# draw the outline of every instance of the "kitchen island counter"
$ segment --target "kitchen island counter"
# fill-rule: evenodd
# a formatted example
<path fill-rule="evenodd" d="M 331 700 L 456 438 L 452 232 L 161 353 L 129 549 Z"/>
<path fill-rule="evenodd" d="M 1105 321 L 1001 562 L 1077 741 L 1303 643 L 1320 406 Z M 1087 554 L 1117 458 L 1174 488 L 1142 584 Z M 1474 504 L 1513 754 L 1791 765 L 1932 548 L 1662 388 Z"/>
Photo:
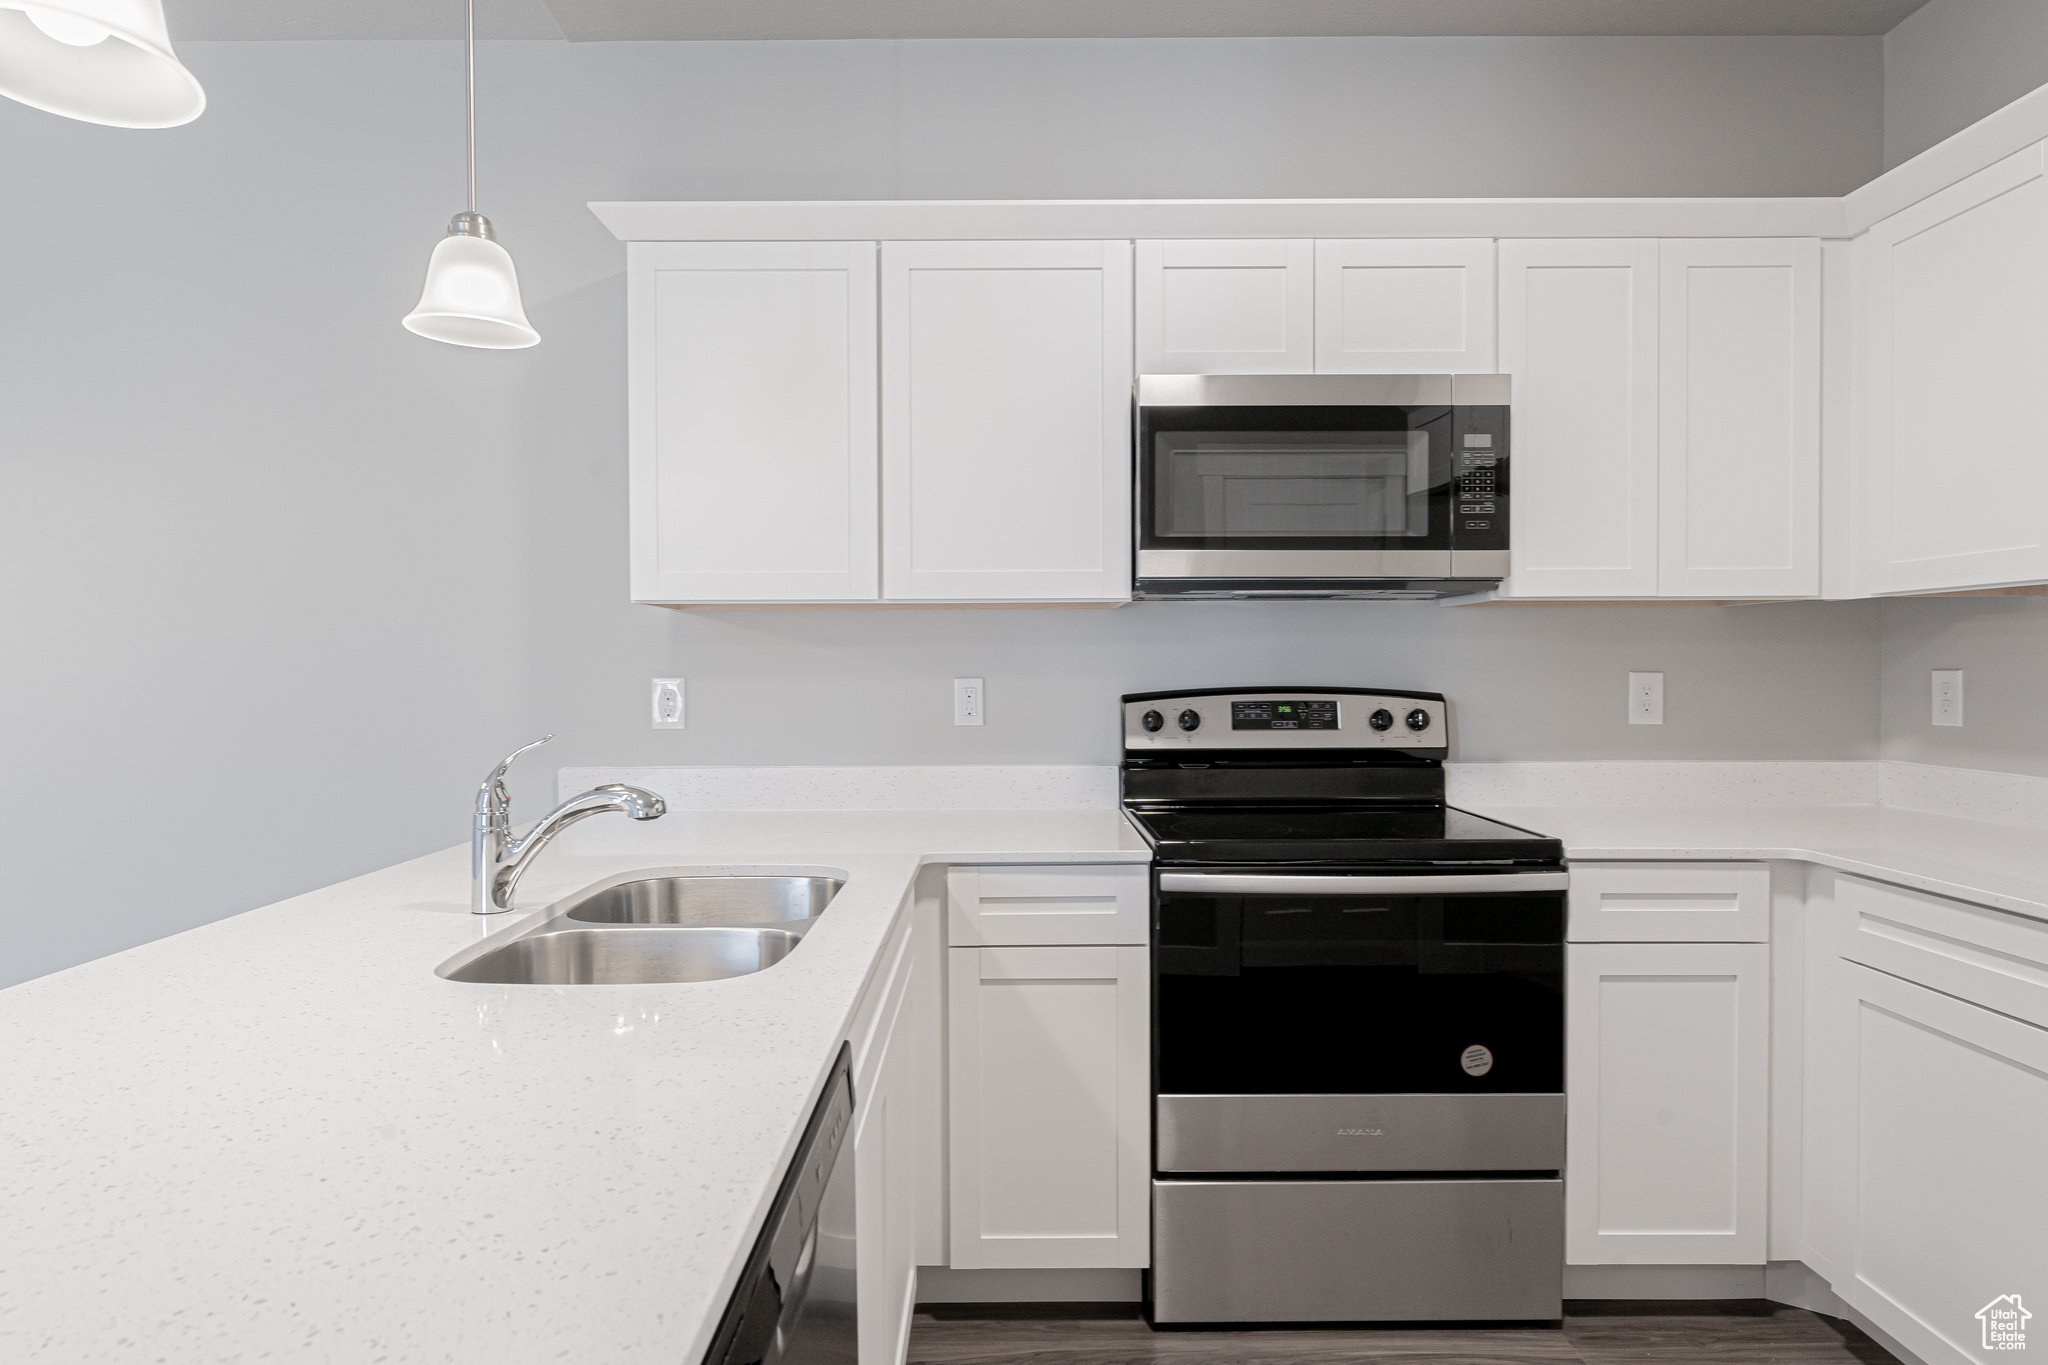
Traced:
<path fill-rule="evenodd" d="M 570 987 L 457 984 L 434 975 L 438 963 L 531 917 L 469 914 L 468 848 L 453 848 L 0 991 L 0 1224 L 0 1359 L 57 1362 L 652 1362 L 691 1365 L 699 1359 L 880 954 L 923 865 L 1005 862 L 1145 862 L 1148 853 L 1115 808 L 1057 810 L 674 813 L 648 825 L 593 820 L 543 853 L 520 887 L 519 906 L 543 913 L 591 885 L 632 872 L 828 872 L 847 881 L 800 948 L 769 971 L 711 983 Z"/>

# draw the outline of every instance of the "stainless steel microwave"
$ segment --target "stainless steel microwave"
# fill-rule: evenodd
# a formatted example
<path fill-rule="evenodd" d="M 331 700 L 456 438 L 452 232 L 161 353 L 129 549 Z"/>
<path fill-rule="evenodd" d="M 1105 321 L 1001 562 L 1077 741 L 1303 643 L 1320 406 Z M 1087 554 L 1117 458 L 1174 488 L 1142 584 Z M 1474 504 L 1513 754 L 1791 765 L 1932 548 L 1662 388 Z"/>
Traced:
<path fill-rule="evenodd" d="M 1509 375 L 1146 375 L 1138 380 L 1135 467 L 1135 595 L 1141 599 L 1316 597 L 1427 599 L 1485 591 L 1507 574 L 1510 542 L 1510 376 Z"/>

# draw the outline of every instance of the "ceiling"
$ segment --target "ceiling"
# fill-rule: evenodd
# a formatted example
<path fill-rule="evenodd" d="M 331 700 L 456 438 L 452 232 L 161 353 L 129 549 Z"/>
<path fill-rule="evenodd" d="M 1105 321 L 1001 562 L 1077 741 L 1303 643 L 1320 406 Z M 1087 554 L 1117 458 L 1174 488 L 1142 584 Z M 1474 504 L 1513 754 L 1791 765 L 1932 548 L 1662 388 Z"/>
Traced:
<path fill-rule="evenodd" d="M 494 38 L 567 38 L 573 41 L 889 38 L 1295 37 L 1300 36 L 1875 35 L 1887 32 L 1926 0 L 477 0 L 479 35 Z M 463 0 L 165 0 L 173 38 L 178 40 L 385 39 L 460 37 Z"/>

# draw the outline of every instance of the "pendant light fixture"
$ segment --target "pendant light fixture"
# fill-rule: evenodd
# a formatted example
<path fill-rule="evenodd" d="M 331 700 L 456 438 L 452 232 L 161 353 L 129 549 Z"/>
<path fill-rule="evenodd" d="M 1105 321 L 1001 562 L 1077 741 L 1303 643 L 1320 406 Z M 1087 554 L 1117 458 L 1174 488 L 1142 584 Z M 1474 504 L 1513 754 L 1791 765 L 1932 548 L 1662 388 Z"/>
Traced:
<path fill-rule="evenodd" d="M 541 338 L 525 317 L 513 260 L 496 241 L 492 225 L 476 208 L 475 74 L 474 0 L 466 0 L 468 83 L 468 210 L 452 217 L 446 235 L 432 253 L 419 304 L 403 319 L 403 326 L 419 335 L 451 344 L 492 349 L 514 349 L 535 346 Z"/>
<path fill-rule="evenodd" d="M 205 95 L 199 83 L 173 53 L 159 0 L 0 0 L 0 94 L 44 111 L 97 124 L 130 128 L 163 128 L 189 123 L 205 109 Z"/>

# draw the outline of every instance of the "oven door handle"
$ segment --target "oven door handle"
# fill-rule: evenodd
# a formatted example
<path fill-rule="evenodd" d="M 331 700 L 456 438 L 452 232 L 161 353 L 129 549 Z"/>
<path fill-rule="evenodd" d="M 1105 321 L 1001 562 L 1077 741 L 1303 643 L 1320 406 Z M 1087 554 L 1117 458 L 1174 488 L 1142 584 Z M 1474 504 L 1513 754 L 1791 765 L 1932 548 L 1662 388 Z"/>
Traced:
<path fill-rule="evenodd" d="M 1423 895 L 1565 891 L 1569 885 L 1569 874 L 1562 871 L 1477 874 L 1397 875 L 1310 875 L 1203 873 L 1160 873 L 1159 888 L 1162 892 L 1186 892 L 1229 895 Z"/>

